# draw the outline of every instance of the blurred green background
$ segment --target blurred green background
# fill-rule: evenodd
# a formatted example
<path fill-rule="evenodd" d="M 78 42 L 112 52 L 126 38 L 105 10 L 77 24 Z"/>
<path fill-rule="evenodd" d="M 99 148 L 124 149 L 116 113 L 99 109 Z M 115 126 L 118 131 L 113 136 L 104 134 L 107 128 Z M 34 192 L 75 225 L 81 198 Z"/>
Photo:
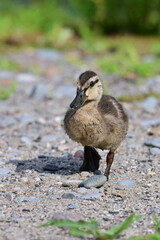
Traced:
<path fill-rule="evenodd" d="M 2 53 L 13 47 L 22 47 L 29 46 L 41 48 L 53 48 L 67 51 L 73 49 L 80 51 L 85 55 L 97 55 L 97 66 L 107 74 L 112 74 L 141 83 L 143 78 L 154 76 L 160 74 L 160 62 L 159 58 L 160 54 L 160 0 L 68 0 L 6 0 L 0 2 L 0 49 Z M 16 67 L 13 63 L 9 62 L 5 59 L 1 59 L 0 64 L 0 69 L 11 68 L 11 70 Z M 80 64 L 80 61 L 76 59 L 69 59 L 75 64 Z"/>
<path fill-rule="evenodd" d="M 0 1 L 0 41 L 6 43 L 30 43 L 50 45 L 57 45 L 57 47 L 63 45 L 62 35 L 64 39 L 71 37 L 76 38 L 86 38 L 93 34 L 98 35 L 119 34 L 125 34 L 156 35 L 160 34 L 160 0 L 85 0 L 87 1 L 79 0 L 7 0 L 3 1 Z M 59 37 L 61 40 L 59 44 L 58 43 Z"/>

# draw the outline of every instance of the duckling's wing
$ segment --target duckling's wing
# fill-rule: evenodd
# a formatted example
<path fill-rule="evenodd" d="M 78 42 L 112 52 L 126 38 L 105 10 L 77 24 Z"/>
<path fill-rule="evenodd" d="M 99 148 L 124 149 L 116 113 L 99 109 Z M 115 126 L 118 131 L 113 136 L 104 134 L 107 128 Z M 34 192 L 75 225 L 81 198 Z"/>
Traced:
<path fill-rule="evenodd" d="M 103 115 L 111 115 L 116 118 L 119 118 L 123 119 L 124 122 L 128 122 L 128 118 L 127 115 L 124 110 L 121 104 L 113 97 L 109 95 L 103 95 L 98 105 L 98 109 L 101 113 Z"/>

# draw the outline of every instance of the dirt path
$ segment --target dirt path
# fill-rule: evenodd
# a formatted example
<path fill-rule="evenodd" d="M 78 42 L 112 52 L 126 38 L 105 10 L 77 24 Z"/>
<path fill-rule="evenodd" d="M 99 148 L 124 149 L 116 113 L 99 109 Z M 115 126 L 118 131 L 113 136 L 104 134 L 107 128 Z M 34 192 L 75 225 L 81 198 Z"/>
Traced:
<path fill-rule="evenodd" d="M 130 94 L 152 91 L 159 91 L 160 83 L 160 77 L 145 80 L 145 84 L 137 86 L 130 82 L 116 78 L 106 76 L 96 69 L 94 62 L 94 57 L 90 59 L 83 59 L 84 64 L 79 67 L 68 61 L 68 56 L 59 52 L 42 50 L 33 50 L 7 55 L 8 59 L 16 61 L 22 67 L 18 72 L 0 71 L 0 81 L 15 79 L 17 86 L 16 91 L 11 98 L 5 101 L 0 101 L 0 131 L 1 135 L 0 142 L 0 239 L 6 240 L 65 239 L 74 239 L 66 231 L 53 227 L 39 229 L 37 226 L 56 216 L 56 212 L 66 212 L 72 218 L 89 220 L 93 218 L 97 220 L 101 229 L 107 229 L 113 225 L 119 223 L 127 217 L 130 213 L 143 214 L 143 219 L 136 223 L 125 232 L 121 239 L 138 234 L 151 233 L 151 226 L 153 222 L 152 215 L 160 216 L 160 200 L 159 196 L 160 182 L 159 174 L 160 154 L 160 147 L 151 147 L 144 144 L 146 140 L 151 140 L 150 145 L 155 145 L 154 140 L 160 145 L 160 138 L 157 127 L 154 135 L 149 135 L 147 131 L 154 132 L 153 126 L 160 126 L 160 103 L 155 99 L 149 99 L 142 102 L 124 103 L 130 119 L 130 125 L 128 134 L 116 154 L 109 181 L 101 188 L 86 189 L 77 187 L 77 182 L 84 180 L 93 174 L 84 172 L 80 174 L 78 170 L 83 160 L 74 157 L 74 153 L 78 150 L 83 150 L 81 146 L 69 140 L 63 129 L 63 120 L 64 114 L 76 91 L 76 79 L 81 72 L 88 69 L 94 70 L 107 81 L 109 93 L 116 97 L 125 93 Z M 100 169 L 103 174 L 105 167 L 105 158 L 106 152 L 99 151 L 102 157 Z M 52 173 L 42 169 L 48 164 L 52 165 Z M 69 180 L 73 180 L 68 187 L 63 187 L 63 183 Z"/>

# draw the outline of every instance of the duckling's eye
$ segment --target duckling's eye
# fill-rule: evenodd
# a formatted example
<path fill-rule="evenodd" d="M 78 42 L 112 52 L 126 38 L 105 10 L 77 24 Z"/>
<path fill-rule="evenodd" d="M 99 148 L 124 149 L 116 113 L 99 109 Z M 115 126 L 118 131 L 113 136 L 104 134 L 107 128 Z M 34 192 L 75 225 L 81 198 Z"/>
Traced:
<path fill-rule="evenodd" d="M 90 87 L 93 87 L 94 86 L 94 82 L 92 80 L 90 83 Z"/>

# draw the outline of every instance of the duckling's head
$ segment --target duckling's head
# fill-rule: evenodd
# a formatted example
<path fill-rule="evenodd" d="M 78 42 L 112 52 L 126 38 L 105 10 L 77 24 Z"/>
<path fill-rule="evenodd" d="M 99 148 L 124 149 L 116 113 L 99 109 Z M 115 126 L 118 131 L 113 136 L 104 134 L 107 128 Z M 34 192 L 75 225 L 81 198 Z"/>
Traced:
<path fill-rule="evenodd" d="M 102 84 L 99 77 L 95 72 L 91 71 L 86 71 L 80 75 L 77 84 L 77 94 L 75 98 L 70 105 L 70 106 L 72 109 L 76 109 L 81 107 L 87 104 L 90 104 L 97 105 L 100 100 L 102 96 Z"/>

